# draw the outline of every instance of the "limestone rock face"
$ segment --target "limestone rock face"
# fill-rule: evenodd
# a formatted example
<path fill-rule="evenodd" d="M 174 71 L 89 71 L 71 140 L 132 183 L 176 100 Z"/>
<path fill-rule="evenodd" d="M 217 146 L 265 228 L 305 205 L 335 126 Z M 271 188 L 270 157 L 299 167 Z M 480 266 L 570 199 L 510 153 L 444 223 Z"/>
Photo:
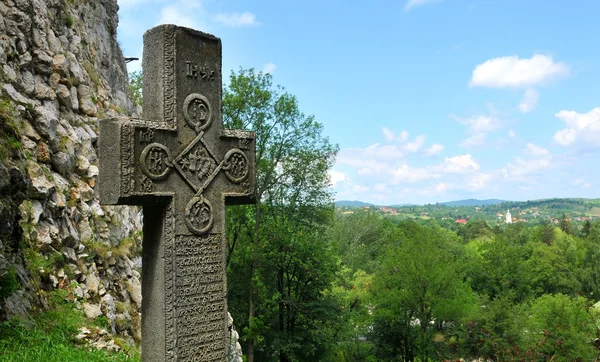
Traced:
<path fill-rule="evenodd" d="M 132 260 L 138 260 L 141 247 L 142 214 L 138 207 L 101 207 L 95 190 L 98 167 L 97 147 L 98 119 L 119 116 L 136 116 L 136 108 L 130 99 L 126 66 L 116 39 L 118 0 L 83 1 L 45 0 L 0 0 L 0 284 L 11 278 L 10 295 L 0 299 L 0 320 L 16 316 L 25 317 L 34 309 L 48 307 L 40 290 L 64 289 L 89 319 L 104 316 L 109 323 L 107 336 L 118 334 L 130 340 L 139 335 L 141 302 L 140 269 Z M 41 268 L 39 260 L 52 267 Z"/>

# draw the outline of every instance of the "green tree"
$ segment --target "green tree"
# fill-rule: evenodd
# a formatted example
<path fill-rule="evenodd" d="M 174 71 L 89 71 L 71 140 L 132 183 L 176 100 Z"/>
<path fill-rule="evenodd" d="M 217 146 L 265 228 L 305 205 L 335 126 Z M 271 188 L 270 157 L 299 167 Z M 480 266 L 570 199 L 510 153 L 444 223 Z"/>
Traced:
<path fill-rule="evenodd" d="M 574 234 L 573 233 L 573 230 L 571 222 L 569 218 L 567 218 L 566 214 L 563 213 L 562 217 L 559 224 L 560 229 L 564 232 L 570 235 Z"/>
<path fill-rule="evenodd" d="M 260 348 L 261 360 L 268 360 L 266 353 L 277 353 L 281 361 L 291 360 L 296 354 L 302 338 L 299 321 L 315 328 L 320 317 L 307 317 L 307 312 L 320 310 L 314 306 L 310 311 L 304 307 L 293 311 L 296 315 L 290 314 L 291 310 L 286 308 L 294 303 L 307 303 L 306 296 L 315 297 L 314 291 L 327 286 L 332 254 L 324 252 L 317 256 L 328 260 L 312 259 L 302 253 L 318 240 L 324 244 L 328 242 L 316 234 L 331 221 L 330 213 L 333 207 L 328 172 L 333 163 L 337 148 L 322 135 L 323 127 L 311 116 L 307 116 L 300 111 L 296 97 L 286 92 L 283 87 L 273 87 L 271 75 L 243 69 L 231 73 L 230 82 L 223 92 L 223 119 L 226 127 L 246 129 L 256 132 L 257 185 L 256 190 L 257 205 L 247 207 L 238 207 L 228 212 L 228 232 L 231 237 L 230 251 L 234 254 L 230 260 L 230 299 L 236 297 L 234 289 L 249 290 L 246 303 L 233 300 L 231 309 L 238 308 L 236 318 L 245 325 L 246 353 L 248 362 L 255 361 L 255 347 L 269 337 L 269 349 L 264 343 Z M 303 270 L 299 261 L 311 262 L 319 281 L 298 279 L 312 273 L 297 274 Z M 284 295 L 292 284 L 298 288 L 305 282 L 311 291 L 303 290 L 304 294 Z M 269 330 L 284 332 L 275 342 Z M 246 318 L 240 318 L 241 308 L 246 310 Z M 242 251 L 238 258 L 233 243 Z M 288 259 L 277 259 L 282 252 Z M 253 222 L 247 222 L 253 210 Z M 268 266 L 278 265 L 274 272 Z M 326 304 L 324 299 L 316 299 Z"/>
<path fill-rule="evenodd" d="M 142 106 L 142 96 L 143 78 L 141 70 L 136 72 L 129 73 L 129 88 L 131 92 L 131 96 L 133 101 L 136 105 Z"/>
<path fill-rule="evenodd" d="M 598 320 L 597 312 L 589 307 L 586 299 L 582 297 L 571 297 L 561 294 L 544 295 L 534 301 L 529 309 L 527 322 L 522 332 L 524 336 L 524 344 L 523 349 L 533 351 L 538 360 L 585 361 L 594 361 L 598 356 L 598 352 L 593 344 L 597 331 L 596 324 Z"/>
<path fill-rule="evenodd" d="M 454 233 L 435 227 L 421 226 L 413 222 L 405 222 L 398 225 L 402 233 L 399 239 L 390 244 L 382 261 L 382 269 L 375 274 L 373 298 L 375 321 L 371 337 L 375 342 L 377 355 L 381 360 L 427 361 L 446 349 L 442 341 L 450 341 L 453 333 L 452 329 L 444 326 L 459 324 L 475 305 L 475 296 L 466 280 L 464 256 L 464 248 Z"/>

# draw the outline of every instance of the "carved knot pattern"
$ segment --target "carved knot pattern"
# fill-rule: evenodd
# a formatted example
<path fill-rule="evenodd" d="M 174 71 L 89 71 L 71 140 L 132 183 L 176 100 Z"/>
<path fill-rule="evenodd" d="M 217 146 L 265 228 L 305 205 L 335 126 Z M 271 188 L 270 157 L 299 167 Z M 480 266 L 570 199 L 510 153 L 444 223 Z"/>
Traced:
<path fill-rule="evenodd" d="M 226 176 L 231 182 L 238 183 L 242 182 L 248 175 L 249 171 L 249 164 L 248 159 L 245 153 L 238 149 L 233 149 L 228 151 L 225 157 L 223 164 L 223 169 Z"/>
<path fill-rule="evenodd" d="M 188 204 L 185 211 L 186 216 L 185 220 L 189 230 L 195 234 L 202 234 L 208 231 L 212 227 L 213 221 L 212 204 L 201 195 L 193 198 Z"/>
<path fill-rule="evenodd" d="M 212 119 L 212 112 L 210 103 L 206 97 L 197 93 L 192 93 L 185 98 L 183 109 L 184 117 L 188 125 L 198 133 L 206 129 L 210 126 Z"/>

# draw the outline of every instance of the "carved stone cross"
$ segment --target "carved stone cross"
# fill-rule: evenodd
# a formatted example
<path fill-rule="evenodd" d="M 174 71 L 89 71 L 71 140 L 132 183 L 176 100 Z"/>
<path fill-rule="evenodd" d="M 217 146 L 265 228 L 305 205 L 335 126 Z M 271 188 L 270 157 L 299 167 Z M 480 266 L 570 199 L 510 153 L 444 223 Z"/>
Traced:
<path fill-rule="evenodd" d="M 251 132 L 223 129 L 221 111 L 221 41 L 214 36 L 186 28 L 163 24 L 148 31 L 144 36 L 143 78 L 143 119 L 109 119 L 100 122 L 99 149 L 100 172 L 98 184 L 101 200 L 105 204 L 143 205 L 144 209 L 142 292 L 142 354 L 144 362 L 173 361 L 225 361 L 227 353 L 226 259 L 225 220 L 225 204 L 253 203 L 255 194 L 255 134 Z"/>

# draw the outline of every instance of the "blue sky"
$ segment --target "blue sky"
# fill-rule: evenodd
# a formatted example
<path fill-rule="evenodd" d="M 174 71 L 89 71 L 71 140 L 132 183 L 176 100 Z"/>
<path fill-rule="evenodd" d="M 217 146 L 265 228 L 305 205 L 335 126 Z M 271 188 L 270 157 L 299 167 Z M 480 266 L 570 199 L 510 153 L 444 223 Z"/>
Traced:
<path fill-rule="evenodd" d="M 597 198 L 600 175 L 600 32 L 597 22 L 600 5 L 597 1 L 485 0 L 408 0 L 384 1 L 300 0 L 120 0 L 118 39 L 126 56 L 141 56 L 143 31 L 159 24 L 173 23 L 209 32 L 222 38 L 224 81 L 232 69 L 251 68 L 271 73 L 275 82 L 297 96 L 301 110 L 316 117 L 324 126 L 324 134 L 341 148 L 330 176 L 337 200 L 359 200 L 378 204 L 431 203 L 467 198 L 521 200 L 557 197 Z M 132 62 L 129 70 L 139 70 L 142 62 Z"/>

